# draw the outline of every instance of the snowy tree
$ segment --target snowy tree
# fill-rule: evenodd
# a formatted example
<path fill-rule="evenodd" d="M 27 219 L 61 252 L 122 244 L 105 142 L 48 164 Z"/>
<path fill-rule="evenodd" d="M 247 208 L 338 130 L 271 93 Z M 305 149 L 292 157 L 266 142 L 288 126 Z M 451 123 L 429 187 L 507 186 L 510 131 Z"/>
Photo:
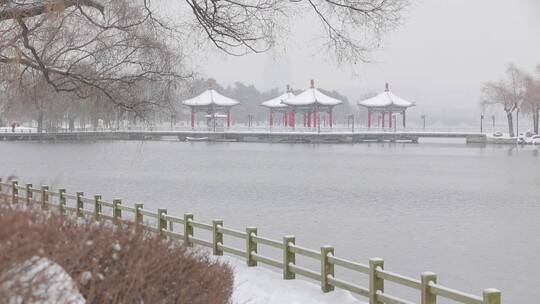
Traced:
<path fill-rule="evenodd" d="M 525 112 L 531 114 L 533 123 L 533 129 L 535 134 L 539 134 L 540 105 L 540 63 L 536 69 L 536 77 L 532 76 L 528 76 L 526 79 L 526 92 L 524 100 L 522 107 Z"/>
<path fill-rule="evenodd" d="M 513 124 L 513 114 L 518 108 L 524 100 L 526 92 L 526 74 L 522 71 L 512 64 L 508 64 L 506 71 L 506 78 L 495 81 L 485 83 L 482 89 L 482 105 L 502 105 L 507 117 L 509 134 L 513 138 L 515 135 Z"/>

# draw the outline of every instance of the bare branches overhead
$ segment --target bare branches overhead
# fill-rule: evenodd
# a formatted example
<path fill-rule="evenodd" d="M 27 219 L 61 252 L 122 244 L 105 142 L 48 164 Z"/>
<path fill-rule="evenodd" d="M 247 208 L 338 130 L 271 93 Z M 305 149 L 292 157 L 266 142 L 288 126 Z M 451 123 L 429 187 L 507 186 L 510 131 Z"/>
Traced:
<path fill-rule="evenodd" d="M 287 26 L 301 21 L 310 22 L 319 27 L 317 31 L 324 40 L 318 43 L 318 47 L 325 47 L 340 62 L 354 62 L 366 60 L 366 54 L 377 46 L 381 34 L 397 25 L 407 0 L 184 0 L 41 0 L 0 0 L 0 81 L 23 81 L 28 73 L 38 71 L 44 81 L 58 92 L 66 92 L 83 99 L 97 94 L 125 109 L 140 111 L 147 104 L 157 102 L 156 98 L 163 94 L 140 94 L 139 88 L 144 87 L 174 89 L 174 83 L 191 75 L 183 64 L 186 47 L 207 42 L 227 54 L 240 55 L 267 51 L 283 40 L 288 31 Z M 174 19 L 175 13 L 168 10 L 170 8 L 189 12 L 182 20 Z"/>
<path fill-rule="evenodd" d="M 54 1 L 35 1 L 26 3 L 19 1 L 2 0 L 0 3 L 0 21 L 38 16 L 56 10 L 63 10 L 72 6 L 87 7 L 91 7 L 96 9 L 102 13 L 104 12 L 104 6 L 98 2 L 93 0 L 76 0 Z"/>
<path fill-rule="evenodd" d="M 347 61 L 352 62 L 365 61 L 367 53 L 377 46 L 381 34 L 398 25 L 403 10 L 408 3 L 407 0 L 300 0 L 293 1 L 273 0 L 241 0 L 235 1 L 185 0 L 192 10 L 199 27 L 215 46 L 229 54 L 240 55 L 250 52 L 263 52 L 274 46 L 278 38 L 285 34 L 281 27 L 291 20 L 295 22 L 302 20 L 309 22 L 319 20 L 321 37 L 325 38 L 324 46 L 335 56 L 338 61 Z"/>

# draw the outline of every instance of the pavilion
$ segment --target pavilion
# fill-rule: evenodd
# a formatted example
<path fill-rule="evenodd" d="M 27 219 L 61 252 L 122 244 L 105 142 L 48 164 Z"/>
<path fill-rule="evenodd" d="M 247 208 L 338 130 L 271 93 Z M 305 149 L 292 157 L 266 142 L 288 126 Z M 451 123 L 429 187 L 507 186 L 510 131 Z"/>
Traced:
<path fill-rule="evenodd" d="M 283 100 L 283 103 L 287 105 L 289 110 L 289 125 L 294 128 L 296 124 L 296 113 L 299 112 L 303 113 L 304 119 L 304 126 L 311 127 L 311 117 L 313 117 L 313 127 L 317 128 L 317 118 L 319 112 L 325 112 L 329 114 L 329 126 L 332 128 L 334 120 L 333 119 L 333 109 L 334 107 L 343 103 L 343 101 L 327 96 L 315 88 L 314 80 L 311 80 L 310 84 L 310 88 L 296 96 Z"/>
<path fill-rule="evenodd" d="M 237 101 L 222 95 L 212 88 L 211 84 L 209 84 L 209 88 L 199 95 L 193 98 L 184 101 L 181 103 L 191 109 L 191 128 L 195 129 L 195 116 L 197 112 L 201 112 L 205 113 L 210 125 L 210 121 L 215 127 L 216 123 L 216 119 L 226 116 L 226 124 L 228 129 L 231 124 L 231 115 L 230 111 L 232 107 L 240 103 Z"/>
<path fill-rule="evenodd" d="M 261 105 L 269 109 L 270 113 L 269 114 L 269 123 L 271 128 L 274 125 L 275 113 L 282 114 L 283 116 L 283 122 L 286 127 L 288 123 L 288 111 L 289 106 L 283 103 L 284 100 L 289 99 L 295 97 L 295 96 L 291 91 L 288 85 L 285 93 L 275 98 L 265 101 Z"/>
<path fill-rule="evenodd" d="M 389 126 L 391 129 L 393 124 L 392 120 L 394 113 L 403 115 L 402 116 L 403 129 L 406 127 L 406 112 L 407 108 L 415 106 L 415 103 L 407 101 L 397 96 L 390 92 L 388 83 L 386 83 L 385 91 L 371 98 L 358 102 L 358 105 L 367 108 L 368 112 L 368 119 L 367 124 L 370 129 L 372 125 L 372 117 L 373 113 L 379 113 L 382 119 L 382 128 L 386 127 L 385 126 L 385 120 L 386 114 L 388 114 Z"/>

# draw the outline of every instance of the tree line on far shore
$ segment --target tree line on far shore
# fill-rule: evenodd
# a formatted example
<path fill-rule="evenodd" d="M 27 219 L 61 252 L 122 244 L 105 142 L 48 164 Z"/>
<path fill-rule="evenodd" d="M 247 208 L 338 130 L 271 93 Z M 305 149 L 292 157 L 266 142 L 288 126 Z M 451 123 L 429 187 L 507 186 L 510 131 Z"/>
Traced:
<path fill-rule="evenodd" d="M 268 120 L 269 110 L 261 105 L 262 102 L 276 97 L 284 93 L 285 88 L 273 88 L 269 90 L 259 90 L 254 85 L 236 81 L 233 85 L 223 86 L 212 79 L 196 78 L 188 81 L 184 81 L 181 86 L 162 87 L 148 86 L 134 87 L 134 94 L 148 97 L 152 102 L 146 103 L 144 107 L 139 107 L 137 112 L 130 111 L 121 106 L 109 102 L 98 94 L 90 98 L 82 99 L 72 95 L 56 91 L 43 81 L 27 86 L 23 90 L 17 87 L 4 91 L 4 95 L 0 97 L 3 102 L 3 108 L 0 112 L 0 126 L 8 126 L 14 122 L 35 122 L 39 132 L 43 130 L 56 131 L 63 129 L 73 130 L 86 128 L 92 130 L 102 128 L 140 127 L 148 127 L 156 124 L 174 127 L 180 122 L 188 122 L 190 115 L 190 109 L 181 104 L 182 100 L 196 96 L 205 90 L 210 82 L 214 83 L 213 88 L 223 94 L 242 103 L 234 107 L 232 112 L 234 121 L 238 123 L 247 123 L 249 115 L 253 115 L 256 122 Z M 334 90 L 319 89 L 327 95 L 342 100 L 343 104 L 335 108 L 335 117 L 339 120 L 344 120 L 348 113 L 353 113 L 354 110 L 347 97 Z M 293 93 L 298 93 L 302 90 L 293 88 Z"/>
<path fill-rule="evenodd" d="M 520 113 L 530 117 L 532 125 L 532 132 L 539 135 L 540 101 L 540 64 L 537 65 L 533 73 L 529 73 L 517 67 L 513 64 L 508 64 L 505 73 L 505 77 L 495 81 L 486 82 L 482 88 L 481 104 L 485 107 L 490 106 L 502 107 L 507 117 L 509 136 L 514 137 L 520 134 L 516 134 L 514 128 L 514 114 L 519 115 Z"/>

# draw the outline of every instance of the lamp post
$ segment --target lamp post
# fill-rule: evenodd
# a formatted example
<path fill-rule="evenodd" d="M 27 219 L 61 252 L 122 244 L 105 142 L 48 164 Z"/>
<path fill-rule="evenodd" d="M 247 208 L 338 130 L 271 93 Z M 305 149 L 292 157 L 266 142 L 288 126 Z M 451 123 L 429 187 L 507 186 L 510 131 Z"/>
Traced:
<path fill-rule="evenodd" d="M 516 136 L 520 137 L 519 136 L 519 119 L 520 107 L 517 108 L 516 117 Z"/>
<path fill-rule="evenodd" d="M 480 119 L 480 133 L 483 133 L 483 124 L 484 114 L 481 114 Z"/>
<path fill-rule="evenodd" d="M 351 129 L 352 133 L 354 133 L 354 129 L 355 119 L 354 114 L 349 114 L 347 118 L 348 118 L 348 124 L 351 124 Z"/>
<path fill-rule="evenodd" d="M 317 132 L 320 133 L 320 129 L 321 125 L 320 120 L 320 112 L 318 111 L 316 112 L 317 122 Z"/>
<path fill-rule="evenodd" d="M 254 114 L 250 113 L 249 115 L 248 113 L 248 127 L 252 127 L 253 126 Z"/>

